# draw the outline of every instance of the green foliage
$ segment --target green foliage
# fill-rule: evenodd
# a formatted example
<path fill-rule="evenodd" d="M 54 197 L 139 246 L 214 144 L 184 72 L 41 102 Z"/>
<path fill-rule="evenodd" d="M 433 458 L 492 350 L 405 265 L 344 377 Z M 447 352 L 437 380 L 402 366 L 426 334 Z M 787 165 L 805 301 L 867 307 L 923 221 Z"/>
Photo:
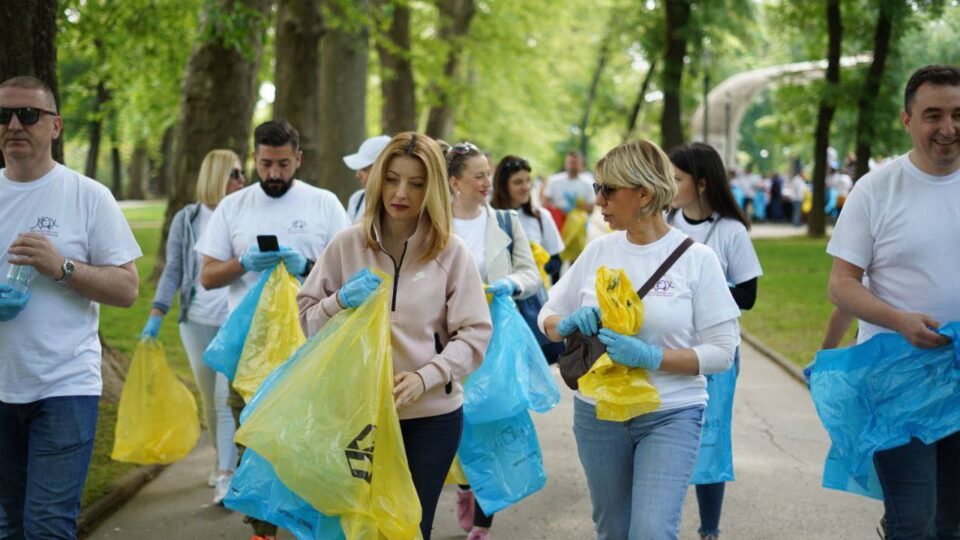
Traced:
<path fill-rule="evenodd" d="M 259 10 L 238 0 L 229 1 L 219 0 L 206 0 L 204 12 L 206 16 L 200 35 L 200 40 L 206 42 L 218 42 L 225 48 L 233 50 L 250 61 L 254 60 L 256 49 L 248 38 L 253 28 L 255 33 L 264 33 L 270 24 L 270 20 L 262 16 Z"/>

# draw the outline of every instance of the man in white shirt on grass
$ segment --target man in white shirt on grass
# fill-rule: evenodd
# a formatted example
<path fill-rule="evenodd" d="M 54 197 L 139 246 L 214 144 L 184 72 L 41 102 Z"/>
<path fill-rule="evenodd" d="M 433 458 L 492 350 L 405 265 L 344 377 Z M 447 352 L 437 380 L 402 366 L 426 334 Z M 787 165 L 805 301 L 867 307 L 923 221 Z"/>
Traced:
<path fill-rule="evenodd" d="M 301 279 L 308 275 L 314 263 L 335 234 L 350 225 L 344 208 L 332 192 L 311 186 L 293 177 L 301 163 L 299 133 L 286 121 L 268 121 L 258 126 L 254 131 L 255 153 L 255 167 L 260 181 L 225 197 L 217 207 L 195 248 L 204 258 L 200 282 L 207 289 L 229 286 L 228 308 L 232 313 L 263 272 L 270 272 L 282 260 L 288 272 Z M 277 526 L 248 517 L 256 537 L 275 539 Z M 231 387 L 228 402 L 237 421 L 245 404 L 242 397 Z M 260 251 L 257 239 L 259 235 L 276 237 L 280 251 Z"/>
<path fill-rule="evenodd" d="M 0 170 L 0 240 L 4 255 L 0 262 L 0 275 L 23 275 L 20 281 L 8 279 L 0 288 L 0 538 L 76 539 L 81 496 L 93 448 L 101 389 L 101 349 L 98 333 L 100 303 L 129 308 L 137 298 L 139 279 L 134 261 L 143 254 L 108 188 L 54 161 L 50 149 L 64 127 L 51 88 L 37 78 L 21 76 L 0 83 L 0 146 L 7 168 Z"/>
<path fill-rule="evenodd" d="M 857 341 L 861 344 L 880 332 L 897 332 L 916 347 L 930 349 L 948 344 L 950 340 L 936 331 L 942 324 L 960 320 L 960 251 L 956 246 L 960 233 L 960 68 L 953 66 L 927 66 L 914 73 L 907 83 L 901 120 L 912 140 L 911 151 L 862 177 L 849 195 L 826 251 L 835 258 L 829 284 L 830 299 L 837 307 L 861 320 Z M 958 431 L 929 445 L 916 438 L 901 446 L 875 453 L 874 461 L 883 493 L 886 512 L 887 538 L 955 538 L 960 528 L 960 425 Z M 865 272 L 869 275 L 869 285 L 861 283 Z"/>

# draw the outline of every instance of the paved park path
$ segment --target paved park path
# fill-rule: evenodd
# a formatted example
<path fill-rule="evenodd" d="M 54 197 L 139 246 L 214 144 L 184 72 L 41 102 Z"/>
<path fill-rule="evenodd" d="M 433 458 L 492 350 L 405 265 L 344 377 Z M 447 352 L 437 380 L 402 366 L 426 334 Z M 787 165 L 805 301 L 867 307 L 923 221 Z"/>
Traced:
<path fill-rule="evenodd" d="M 870 539 L 883 509 L 880 502 L 820 488 L 820 476 L 828 442 L 805 388 L 758 352 L 744 343 L 734 416 L 735 469 L 738 481 L 728 485 L 722 524 L 725 539 Z M 251 534 L 238 515 L 211 504 L 212 490 L 206 486 L 206 479 L 214 459 L 213 450 L 205 436 L 203 443 L 185 460 L 170 467 L 89 536 L 95 540 L 120 539 L 148 540 L 191 539 L 247 539 Z M 564 393 L 559 407 L 544 415 L 534 415 L 550 480 L 545 489 L 496 517 L 492 537 L 507 540 L 568 539 L 593 539 L 588 493 L 571 430 L 573 397 L 556 376 Z M 454 492 L 448 489 L 441 500 L 433 538 L 440 540 L 463 539 L 465 535 L 454 522 Z M 686 503 L 681 538 L 696 540 L 697 512 L 692 489 Z"/>

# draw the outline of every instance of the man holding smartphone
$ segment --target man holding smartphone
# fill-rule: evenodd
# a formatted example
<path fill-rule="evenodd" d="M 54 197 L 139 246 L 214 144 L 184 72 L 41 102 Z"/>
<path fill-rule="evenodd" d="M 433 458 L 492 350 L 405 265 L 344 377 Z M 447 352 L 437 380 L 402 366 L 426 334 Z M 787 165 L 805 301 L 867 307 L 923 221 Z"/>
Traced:
<path fill-rule="evenodd" d="M 344 208 L 332 192 L 311 186 L 293 177 L 301 162 L 298 131 L 284 121 L 268 121 L 258 126 L 254 131 L 255 165 L 260 181 L 224 198 L 217 207 L 195 248 L 204 257 L 200 283 L 207 289 L 229 286 L 228 307 L 231 313 L 258 279 L 261 272 L 272 270 L 282 259 L 288 272 L 299 279 L 308 275 L 313 265 L 334 235 L 350 225 Z M 254 539 L 275 539 L 276 527 L 268 523 L 249 518 L 255 533 Z M 242 397 L 232 389 L 228 402 L 237 418 L 244 405 Z"/>

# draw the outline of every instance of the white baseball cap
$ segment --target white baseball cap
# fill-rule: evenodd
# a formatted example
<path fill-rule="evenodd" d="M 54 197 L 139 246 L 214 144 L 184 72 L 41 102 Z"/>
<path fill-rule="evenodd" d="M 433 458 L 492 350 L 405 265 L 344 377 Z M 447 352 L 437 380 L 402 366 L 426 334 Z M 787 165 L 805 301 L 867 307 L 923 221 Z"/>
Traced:
<path fill-rule="evenodd" d="M 343 157 L 343 161 L 350 169 L 355 170 L 363 169 L 373 164 L 376 159 L 392 138 L 385 135 L 379 135 L 368 139 L 363 142 L 356 153 L 349 155 Z"/>

